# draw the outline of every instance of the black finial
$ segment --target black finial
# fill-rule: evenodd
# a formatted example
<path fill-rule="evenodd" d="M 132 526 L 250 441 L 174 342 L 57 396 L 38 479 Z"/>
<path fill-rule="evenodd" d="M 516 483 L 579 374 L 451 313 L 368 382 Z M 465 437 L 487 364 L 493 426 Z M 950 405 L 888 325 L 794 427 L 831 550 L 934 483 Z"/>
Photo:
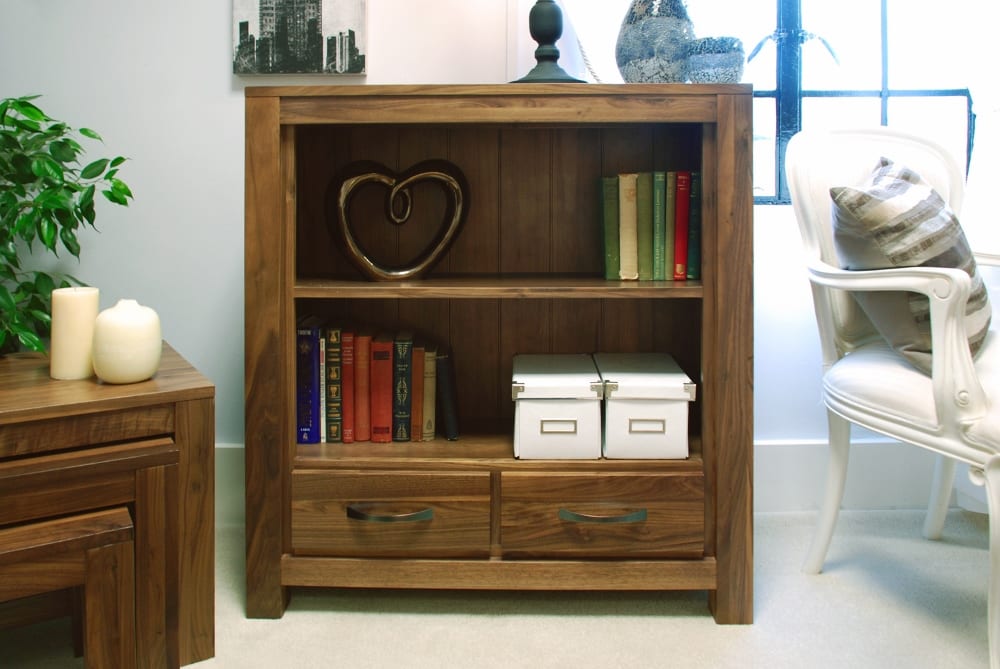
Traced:
<path fill-rule="evenodd" d="M 554 0 L 537 0 L 529 14 L 529 28 L 531 37 L 538 43 L 535 53 L 537 64 L 528 74 L 513 83 L 537 83 L 582 82 L 566 73 L 557 63 L 560 53 L 554 43 L 561 37 L 563 29 L 562 12 Z"/>

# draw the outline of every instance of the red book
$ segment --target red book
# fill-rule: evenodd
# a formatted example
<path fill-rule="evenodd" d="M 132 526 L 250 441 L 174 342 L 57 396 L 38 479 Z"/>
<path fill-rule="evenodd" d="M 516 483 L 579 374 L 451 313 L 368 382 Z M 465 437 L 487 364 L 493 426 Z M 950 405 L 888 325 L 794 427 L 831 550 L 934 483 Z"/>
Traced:
<path fill-rule="evenodd" d="M 412 374 L 411 393 L 412 397 L 411 410 L 411 441 L 422 441 L 423 424 L 424 361 L 425 347 L 416 344 L 413 348 L 412 361 Z"/>
<path fill-rule="evenodd" d="M 371 437 L 370 404 L 370 355 L 372 338 L 370 334 L 356 333 L 355 339 L 354 402 L 354 441 L 369 441 Z"/>
<path fill-rule="evenodd" d="M 678 171 L 676 188 L 675 223 L 675 237 L 673 267 L 673 280 L 687 280 L 688 237 L 691 182 L 691 171 Z"/>
<path fill-rule="evenodd" d="M 341 392 L 342 414 L 342 442 L 347 443 L 355 442 L 355 333 L 344 330 L 341 336 Z"/>
<path fill-rule="evenodd" d="M 392 442 L 393 404 L 394 399 L 393 388 L 393 349 L 394 341 L 392 335 L 379 335 L 371 340 L 370 373 L 370 417 L 372 442 Z"/>

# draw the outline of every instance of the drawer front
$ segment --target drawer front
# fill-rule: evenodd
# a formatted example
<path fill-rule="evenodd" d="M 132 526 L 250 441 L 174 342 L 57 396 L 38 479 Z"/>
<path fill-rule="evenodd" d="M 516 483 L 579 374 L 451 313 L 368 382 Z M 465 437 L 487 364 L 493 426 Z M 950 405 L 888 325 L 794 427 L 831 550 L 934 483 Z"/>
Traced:
<path fill-rule="evenodd" d="M 136 499 L 136 472 L 147 468 L 176 464 L 179 460 L 178 445 L 170 438 L 159 438 L 86 449 L 74 450 L 0 462 L 0 525 L 129 503 Z"/>
<path fill-rule="evenodd" d="M 293 472 L 291 518 L 292 552 L 297 555 L 391 557 L 486 557 L 490 550 L 490 476 L 488 472 L 456 473 L 446 472 L 361 472 L 304 470 Z"/>
<path fill-rule="evenodd" d="M 501 476 L 501 547 L 504 557 L 555 557 L 564 558 L 611 557 L 634 558 L 675 557 L 701 558 L 704 550 L 704 477 L 699 473 L 609 473 L 577 474 L 503 472 Z"/>
<path fill-rule="evenodd" d="M 173 404 L 71 416 L 0 426 L 0 458 L 44 453 L 83 447 L 88 447 L 173 434 L 175 417 Z"/>

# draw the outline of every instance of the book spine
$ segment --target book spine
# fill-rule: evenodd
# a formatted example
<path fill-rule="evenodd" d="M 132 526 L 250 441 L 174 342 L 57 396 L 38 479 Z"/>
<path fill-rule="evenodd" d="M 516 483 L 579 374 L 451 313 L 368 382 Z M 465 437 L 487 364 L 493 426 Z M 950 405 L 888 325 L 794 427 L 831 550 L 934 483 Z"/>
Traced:
<path fill-rule="evenodd" d="M 324 334 L 325 344 L 325 377 L 326 381 L 325 398 L 326 415 L 325 419 L 326 433 L 324 441 L 331 442 L 342 442 L 342 331 L 340 327 L 327 327 Z"/>
<path fill-rule="evenodd" d="M 429 347 L 425 349 L 424 362 L 423 414 L 422 421 L 422 441 L 428 441 L 434 440 L 436 436 L 436 406 L 437 350 Z"/>
<path fill-rule="evenodd" d="M 316 443 L 320 442 L 319 399 L 319 329 L 314 327 L 297 328 L 296 368 L 297 410 L 297 443 Z"/>
<path fill-rule="evenodd" d="M 372 338 L 370 334 L 358 333 L 355 337 L 355 368 L 354 391 L 355 409 L 354 413 L 355 429 L 354 441 L 367 441 L 371 440 L 370 397 L 371 388 L 370 382 L 371 348 Z"/>
<path fill-rule="evenodd" d="M 665 261 L 666 265 L 665 270 L 665 279 L 672 279 L 675 241 L 676 191 L 676 185 L 677 171 L 668 171 L 666 174 L 666 185 L 665 210 L 664 214 L 665 224 Z"/>
<path fill-rule="evenodd" d="M 411 441 L 417 442 L 422 441 L 424 368 L 425 348 L 415 344 L 412 353 L 412 376 L 411 395 L 412 399 L 410 437 Z"/>
<path fill-rule="evenodd" d="M 701 276 L 701 221 L 702 193 L 701 172 L 693 171 L 691 176 L 687 260 L 687 271 L 686 278 L 690 280 L 699 280 Z"/>
<path fill-rule="evenodd" d="M 618 280 L 620 268 L 620 254 L 619 225 L 618 221 L 619 213 L 618 195 L 619 189 L 617 176 L 601 177 L 601 206 L 604 240 L 604 259 L 605 279 L 610 280 Z"/>
<path fill-rule="evenodd" d="M 413 342 L 412 335 L 408 333 L 399 333 L 394 341 L 393 362 L 393 391 L 392 436 L 393 441 L 410 441 L 412 394 L 412 364 Z"/>
<path fill-rule="evenodd" d="M 318 395 L 319 413 L 320 442 L 326 442 L 328 433 L 327 418 L 328 409 L 327 404 L 327 372 L 326 349 L 327 343 L 322 330 L 318 341 L 319 347 L 319 391 Z"/>
<path fill-rule="evenodd" d="M 651 280 L 653 276 L 653 212 L 652 189 L 652 172 L 642 172 L 637 175 L 636 186 L 637 253 L 637 268 L 639 280 Z"/>
<path fill-rule="evenodd" d="M 666 241 L 665 236 L 666 232 L 665 215 L 666 176 L 664 171 L 653 171 L 652 176 L 652 185 L 653 207 L 652 211 L 653 237 L 652 243 L 653 253 L 653 263 L 652 276 L 653 280 L 665 280 L 667 264 L 666 257 Z"/>
<path fill-rule="evenodd" d="M 344 443 L 355 442 L 355 335 L 353 331 L 343 331 L 341 337 L 342 356 L 341 371 L 342 428 L 342 439 Z"/>
<path fill-rule="evenodd" d="M 370 379 L 370 407 L 371 441 L 376 442 L 392 442 L 392 422 L 393 394 L 392 390 L 393 374 L 392 352 L 393 346 L 393 338 L 380 336 L 372 339 L 371 346 Z"/>
<path fill-rule="evenodd" d="M 691 175 L 689 171 L 678 171 L 677 176 L 675 207 L 675 241 L 673 273 L 673 280 L 687 280 L 687 256 Z"/>
<path fill-rule="evenodd" d="M 449 349 L 438 350 L 436 361 L 437 408 L 439 421 L 446 440 L 457 440 L 459 436 L 459 429 L 455 365 L 454 360 Z"/>
<path fill-rule="evenodd" d="M 633 280 L 638 279 L 637 200 L 637 173 L 632 173 L 619 174 L 619 241 L 620 263 L 619 279 L 624 280 Z"/>

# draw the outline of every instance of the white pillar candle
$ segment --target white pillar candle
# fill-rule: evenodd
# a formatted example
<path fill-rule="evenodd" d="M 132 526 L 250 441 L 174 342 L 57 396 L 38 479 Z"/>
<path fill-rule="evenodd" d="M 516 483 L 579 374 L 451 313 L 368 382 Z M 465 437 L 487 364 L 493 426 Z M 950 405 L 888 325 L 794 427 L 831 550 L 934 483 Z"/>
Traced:
<path fill-rule="evenodd" d="M 65 380 L 89 378 L 93 373 L 92 350 L 94 326 L 99 307 L 99 289 L 94 287 L 67 287 L 53 290 L 51 298 L 52 312 L 50 354 L 50 374 L 52 378 Z"/>

